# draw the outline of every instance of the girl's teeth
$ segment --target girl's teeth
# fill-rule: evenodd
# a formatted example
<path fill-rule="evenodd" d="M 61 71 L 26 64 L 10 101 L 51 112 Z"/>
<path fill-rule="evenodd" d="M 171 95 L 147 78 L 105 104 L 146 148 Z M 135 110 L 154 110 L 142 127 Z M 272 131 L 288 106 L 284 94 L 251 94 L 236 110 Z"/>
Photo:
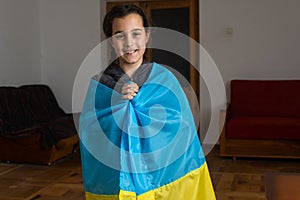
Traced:
<path fill-rule="evenodd" d="M 130 54 L 131 54 L 135 52 L 135 50 L 131 50 L 133 51 L 128 51 L 125 53 Z"/>

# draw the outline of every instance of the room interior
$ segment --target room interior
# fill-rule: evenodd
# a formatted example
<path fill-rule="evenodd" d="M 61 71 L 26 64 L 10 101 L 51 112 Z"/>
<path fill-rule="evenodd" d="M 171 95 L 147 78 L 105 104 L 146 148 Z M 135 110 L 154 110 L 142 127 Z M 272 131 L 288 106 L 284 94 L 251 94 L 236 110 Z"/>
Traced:
<path fill-rule="evenodd" d="M 89 52 L 102 41 L 101 20 L 104 14 L 106 1 L 92 0 L 29 0 L 25 1 L 9 0 L 0 0 L 0 86 L 18 86 L 32 84 L 47 84 L 53 92 L 59 105 L 67 113 L 80 112 L 72 107 L 72 94 L 74 81 L 81 64 Z M 234 79 L 261 80 L 300 80 L 300 58 L 298 49 L 300 29 L 299 12 L 300 2 L 291 0 L 282 1 L 276 0 L 250 1 L 240 0 L 199 0 L 199 27 L 200 43 L 212 57 L 222 77 L 226 89 L 227 103 L 230 103 L 230 82 Z M 0 163 L 0 198 L 15 199 L 83 199 L 83 189 L 81 177 L 80 156 L 77 152 L 59 160 L 50 166 L 19 163 Z M 224 158 L 219 155 L 218 143 L 207 156 L 207 160 L 218 199 L 266 199 L 265 178 L 265 172 L 300 173 L 300 164 L 298 159 L 264 158 Z M 211 102 L 206 84 L 201 77 L 199 85 L 200 91 L 200 133 L 205 133 L 209 127 L 211 115 Z M 221 127 L 215 126 L 213 130 L 218 132 Z"/>

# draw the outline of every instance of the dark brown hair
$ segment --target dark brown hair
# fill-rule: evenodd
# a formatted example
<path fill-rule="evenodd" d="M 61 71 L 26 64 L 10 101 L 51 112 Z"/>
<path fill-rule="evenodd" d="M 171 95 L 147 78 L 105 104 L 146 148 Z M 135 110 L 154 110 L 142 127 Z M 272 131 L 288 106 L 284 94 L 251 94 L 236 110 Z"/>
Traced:
<path fill-rule="evenodd" d="M 106 15 L 104 19 L 103 26 L 103 30 L 107 38 L 112 36 L 112 30 L 113 20 L 116 18 L 121 18 L 133 13 L 137 14 L 141 16 L 143 21 L 143 25 L 146 29 L 147 32 L 147 27 L 151 26 L 147 16 L 143 10 L 139 7 L 137 5 L 131 4 L 121 4 L 123 5 L 118 5 L 113 7 Z"/>

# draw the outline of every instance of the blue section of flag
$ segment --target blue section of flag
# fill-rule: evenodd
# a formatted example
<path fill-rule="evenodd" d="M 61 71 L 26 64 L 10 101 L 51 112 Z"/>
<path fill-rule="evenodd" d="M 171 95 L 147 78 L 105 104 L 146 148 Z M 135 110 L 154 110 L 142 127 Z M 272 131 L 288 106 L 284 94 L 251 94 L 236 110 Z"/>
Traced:
<path fill-rule="evenodd" d="M 111 195 L 119 193 L 119 190 L 135 192 L 138 195 L 162 186 L 172 182 L 183 176 L 189 172 L 200 167 L 205 161 L 197 135 L 193 117 L 186 97 L 179 83 L 172 73 L 160 65 L 153 63 L 153 67 L 148 79 L 136 95 L 132 101 L 122 99 L 122 95 L 94 80 L 91 81 L 82 113 L 80 119 L 80 127 L 81 149 L 83 168 L 84 185 L 86 191 L 95 194 Z"/>

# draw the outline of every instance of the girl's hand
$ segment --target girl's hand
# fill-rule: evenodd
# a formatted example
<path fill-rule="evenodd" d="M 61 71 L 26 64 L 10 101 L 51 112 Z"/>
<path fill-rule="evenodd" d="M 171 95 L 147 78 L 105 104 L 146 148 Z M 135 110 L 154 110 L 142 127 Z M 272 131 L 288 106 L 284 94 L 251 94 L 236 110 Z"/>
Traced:
<path fill-rule="evenodd" d="M 138 85 L 137 84 L 132 82 L 133 83 L 127 83 L 122 87 L 122 91 L 120 92 L 124 95 L 123 96 L 122 98 L 126 100 L 132 100 L 136 95 L 139 89 Z"/>

